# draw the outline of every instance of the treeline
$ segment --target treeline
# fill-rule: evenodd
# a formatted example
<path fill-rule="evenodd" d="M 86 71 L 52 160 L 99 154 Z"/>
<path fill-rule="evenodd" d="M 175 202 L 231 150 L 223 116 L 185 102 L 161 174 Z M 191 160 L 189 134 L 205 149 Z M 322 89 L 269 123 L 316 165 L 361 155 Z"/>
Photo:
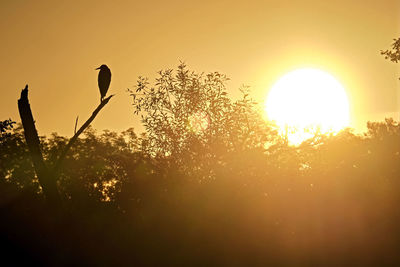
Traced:
<path fill-rule="evenodd" d="M 8 248 L 4 253 L 19 253 L 16 262 L 25 260 L 42 264 L 149 265 L 326 265 L 386 265 L 399 263 L 400 226 L 400 125 L 392 119 L 368 124 L 365 134 L 354 134 L 350 128 L 335 135 L 318 134 L 298 146 L 291 146 L 272 124 L 264 121 L 246 88 L 242 88 L 243 97 L 235 102 L 229 98 L 225 87 L 227 78 L 219 73 L 201 74 L 189 71 L 182 63 L 176 71 L 171 70 L 161 71 L 153 87 L 146 78 L 139 78 L 137 86 L 130 91 L 137 116 L 141 116 L 146 132 L 138 135 L 132 128 L 120 133 L 108 131 L 98 133 L 90 127 L 77 141 L 65 158 L 57 185 L 64 209 L 56 213 L 48 209 L 32 164 L 21 126 L 9 120 L 1 122 L 0 155 L 1 237 Z M 47 164 L 51 165 L 68 142 L 66 137 L 54 134 L 40 139 L 41 149 Z"/>

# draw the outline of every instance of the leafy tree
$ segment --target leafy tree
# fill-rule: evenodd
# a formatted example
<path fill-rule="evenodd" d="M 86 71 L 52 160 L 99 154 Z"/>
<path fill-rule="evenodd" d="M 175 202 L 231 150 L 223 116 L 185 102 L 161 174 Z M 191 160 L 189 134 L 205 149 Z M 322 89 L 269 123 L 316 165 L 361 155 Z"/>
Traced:
<path fill-rule="evenodd" d="M 181 63 L 175 73 L 172 69 L 160 71 L 154 86 L 151 86 L 147 78 L 139 77 L 136 88 L 130 91 L 136 109 L 134 114 L 141 114 L 146 131 L 147 142 L 144 148 L 148 154 L 158 159 L 165 159 L 177 165 L 180 169 L 192 173 L 196 170 L 204 171 L 200 176 L 210 176 L 210 166 L 216 162 L 220 162 L 227 153 L 236 153 L 248 149 L 263 148 L 268 142 L 272 142 L 275 137 L 273 129 L 267 124 L 256 110 L 256 103 L 249 98 L 248 87 L 241 88 L 242 98 L 234 102 L 227 96 L 226 83 L 229 79 L 224 75 L 217 72 L 206 74 L 189 71 L 184 63 Z"/>
<path fill-rule="evenodd" d="M 21 126 L 13 127 L 14 122 L 10 120 L 2 121 L 2 130 L 0 138 L 0 177 L 3 182 L 11 183 L 18 187 L 35 192 L 40 192 L 40 188 L 29 156 L 29 152 L 24 139 L 23 130 Z"/>
<path fill-rule="evenodd" d="M 400 198 L 400 124 L 392 119 L 367 124 L 368 130 L 363 134 L 356 134 L 348 128 L 335 135 L 318 134 L 298 146 L 289 146 L 284 138 L 280 137 L 271 125 L 263 121 L 246 88 L 242 88 L 242 97 L 235 101 L 230 99 L 226 91 L 226 77 L 218 73 L 200 74 L 188 71 L 182 63 L 177 70 L 161 71 L 154 86 L 141 77 L 137 87 L 131 91 L 137 114 L 141 114 L 147 132 L 139 135 L 132 129 L 119 133 L 109 131 L 97 132 L 89 127 L 75 142 L 63 159 L 63 170 L 57 182 L 59 192 L 68 209 L 56 218 L 47 212 L 42 190 L 35 175 L 21 126 L 12 127 L 6 122 L 0 141 L 0 211 L 2 215 L 0 227 L 8 244 L 19 244 L 16 250 L 28 257 L 37 257 L 45 265 L 65 265 L 68 258 L 72 264 L 103 265 L 233 265 L 324 265 L 328 262 L 333 265 L 399 265 L 400 216 L 398 210 Z M 68 138 L 55 134 L 40 137 L 40 148 L 46 165 L 51 166 L 68 143 Z"/>

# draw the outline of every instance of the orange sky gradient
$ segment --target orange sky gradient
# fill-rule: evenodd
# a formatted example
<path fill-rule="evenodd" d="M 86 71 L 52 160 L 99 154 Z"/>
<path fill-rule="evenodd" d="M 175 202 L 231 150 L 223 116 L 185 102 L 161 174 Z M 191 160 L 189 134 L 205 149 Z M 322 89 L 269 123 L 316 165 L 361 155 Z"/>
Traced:
<path fill-rule="evenodd" d="M 399 66 L 386 60 L 379 54 L 380 50 L 389 48 L 393 38 L 400 37 L 400 0 L 314 1 L 149 1 L 4 1 L 0 5 L 0 31 L 2 35 L 0 46 L 1 99 L 0 120 L 11 118 L 19 122 L 17 103 L 21 89 L 28 83 L 30 88 L 30 100 L 39 134 L 47 134 L 54 132 L 69 136 L 73 134 L 75 119 L 78 114 L 81 124 L 99 103 L 96 68 L 106 63 L 111 69 L 113 75 L 109 93 L 116 95 L 94 121 L 93 126 L 99 130 L 107 129 L 120 131 L 132 127 L 139 128 L 139 118 L 133 115 L 132 102 L 126 89 L 135 85 L 136 78 L 140 75 L 154 77 L 158 70 L 177 67 L 179 60 L 185 61 L 189 68 L 201 72 L 219 71 L 228 75 L 231 79 L 228 86 L 233 97 L 238 96 L 238 87 L 243 84 L 251 85 L 252 95 L 262 106 L 269 89 L 280 76 L 298 67 L 312 67 L 324 70 L 332 74 L 344 85 L 350 101 L 352 126 L 358 129 L 368 120 L 381 120 L 386 116 L 392 116 L 398 121 L 400 108 L 399 99 L 400 71 Z"/>

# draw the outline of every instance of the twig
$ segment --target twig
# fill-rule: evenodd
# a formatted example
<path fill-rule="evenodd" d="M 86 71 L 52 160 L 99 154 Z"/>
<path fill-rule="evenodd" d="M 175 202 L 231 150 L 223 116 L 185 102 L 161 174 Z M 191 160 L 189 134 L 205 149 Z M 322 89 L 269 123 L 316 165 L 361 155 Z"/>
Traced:
<path fill-rule="evenodd" d="M 76 133 L 77 125 L 79 116 L 77 116 L 75 124 L 74 133 L 75 135 Z"/>

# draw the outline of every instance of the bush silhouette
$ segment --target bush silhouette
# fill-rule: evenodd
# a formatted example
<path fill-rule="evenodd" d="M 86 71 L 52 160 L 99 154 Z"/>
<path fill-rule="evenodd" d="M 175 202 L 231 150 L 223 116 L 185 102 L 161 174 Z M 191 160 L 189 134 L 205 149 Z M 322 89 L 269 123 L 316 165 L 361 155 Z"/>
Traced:
<path fill-rule="evenodd" d="M 146 132 L 138 135 L 132 128 L 120 133 L 108 131 L 99 133 L 89 127 L 76 142 L 64 159 L 64 167 L 57 185 L 63 202 L 66 207 L 63 214 L 48 213 L 42 191 L 29 158 L 21 127 L 3 127 L 0 143 L 0 173 L 2 241 L 8 245 L 8 254 L 18 252 L 19 258 L 46 265 L 66 264 L 123 265 L 284 265 L 395 265 L 399 263 L 400 236 L 398 207 L 400 192 L 400 128 L 398 122 L 391 119 L 368 123 L 365 134 L 354 134 L 349 128 L 335 135 L 317 135 L 298 146 L 289 146 L 283 137 L 279 136 L 273 125 L 262 120 L 255 104 L 244 89 L 241 99 L 234 101 L 229 98 L 225 85 L 227 78 L 219 73 L 203 74 L 193 73 L 182 63 L 176 71 L 171 70 L 161 71 L 153 87 L 145 78 L 139 78 L 138 86 L 130 91 L 137 114 L 141 115 Z M 50 165 L 67 142 L 68 138 L 53 134 L 39 139 L 44 158 Z"/>

